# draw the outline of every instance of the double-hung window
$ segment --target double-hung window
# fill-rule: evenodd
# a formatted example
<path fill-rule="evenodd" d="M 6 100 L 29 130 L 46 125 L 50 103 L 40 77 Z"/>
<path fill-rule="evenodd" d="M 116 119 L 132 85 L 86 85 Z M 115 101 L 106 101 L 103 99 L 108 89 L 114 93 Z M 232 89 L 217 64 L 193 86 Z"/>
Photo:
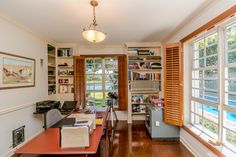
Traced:
<path fill-rule="evenodd" d="M 233 22 L 219 26 L 213 30 L 207 32 L 196 39 L 192 43 L 192 55 L 191 86 L 192 95 L 190 104 L 191 104 L 190 110 L 191 114 L 191 123 L 211 138 L 217 140 L 232 151 L 236 151 L 236 20 Z"/>

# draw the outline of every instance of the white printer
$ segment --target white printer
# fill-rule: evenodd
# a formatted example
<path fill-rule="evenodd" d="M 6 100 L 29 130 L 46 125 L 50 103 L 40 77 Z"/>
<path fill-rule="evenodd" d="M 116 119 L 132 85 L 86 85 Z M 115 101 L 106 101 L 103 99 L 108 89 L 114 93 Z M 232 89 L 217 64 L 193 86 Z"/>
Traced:
<path fill-rule="evenodd" d="M 93 121 L 90 119 L 79 119 L 78 121 L 77 119 L 74 125 L 75 126 L 87 126 L 89 129 L 89 134 L 92 134 L 94 129 L 93 128 Z"/>

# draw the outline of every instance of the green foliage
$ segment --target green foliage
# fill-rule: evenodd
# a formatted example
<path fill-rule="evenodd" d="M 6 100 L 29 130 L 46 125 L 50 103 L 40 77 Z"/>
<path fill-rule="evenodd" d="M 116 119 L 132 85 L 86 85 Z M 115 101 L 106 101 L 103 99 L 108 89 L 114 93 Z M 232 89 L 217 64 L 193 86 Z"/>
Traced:
<path fill-rule="evenodd" d="M 233 145 L 236 146 L 236 133 L 232 132 L 233 131 L 226 130 L 226 140 Z"/>

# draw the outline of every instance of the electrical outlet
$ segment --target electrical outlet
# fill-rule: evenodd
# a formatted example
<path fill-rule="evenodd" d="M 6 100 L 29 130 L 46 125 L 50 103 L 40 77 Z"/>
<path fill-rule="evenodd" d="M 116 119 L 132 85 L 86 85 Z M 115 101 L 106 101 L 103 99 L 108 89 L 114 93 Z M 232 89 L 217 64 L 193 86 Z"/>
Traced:
<path fill-rule="evenodd" d="M 158 121 L 156 121 L 155 124 L 156 126 L 160 126 L 160 122 Z"/>
<path fill-rule="evenodd" d="M 23 141 L 24 143 L 25 138 L 24 134 L 24 130 L 25 126 L 22 126 L 12 131 L 13 143 L 13 148 L 22 143 Z"/>

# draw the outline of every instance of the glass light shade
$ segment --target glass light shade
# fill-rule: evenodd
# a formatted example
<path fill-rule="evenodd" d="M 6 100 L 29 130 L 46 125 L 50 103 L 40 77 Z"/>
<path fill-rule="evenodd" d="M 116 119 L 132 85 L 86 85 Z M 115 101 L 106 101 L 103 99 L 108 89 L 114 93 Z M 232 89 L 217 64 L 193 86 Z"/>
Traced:
<path fill-rule="evenodd" d="M 94 42 L 95 43 L 103 41 L 106 37 L 106 34 L 102 32 L 95 30 L 86 30 L 82 32 L 82 36 L 87 40 L 91 42 Z"/>

